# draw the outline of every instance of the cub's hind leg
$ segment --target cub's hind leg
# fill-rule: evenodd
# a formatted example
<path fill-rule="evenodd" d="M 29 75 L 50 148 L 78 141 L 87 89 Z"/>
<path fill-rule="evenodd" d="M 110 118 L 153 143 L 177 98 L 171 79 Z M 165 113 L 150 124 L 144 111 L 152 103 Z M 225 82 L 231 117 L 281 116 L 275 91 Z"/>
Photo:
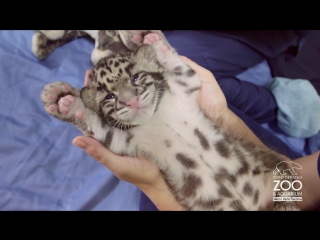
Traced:
<path fill-rule="evenodd" d="M 48 57 L 55 49 L 72 40 L 79 37 L 85 36 L 88 34 L 84 32 L 79 30 L 36 30 L 33 35 L 32 38 L 32 51 L 36 57 L 40 60 L 42 60 Z"/>
<path fill-rule="evenodd" d="M 159 30 L 118 30 L 119 34 L 120 37 L 125 46 L 132 51 L 134 51 L 140 46 L 143 44 L 144 38 L 147 34 L 152 33 L 159 33 L 160 35 L 161 31 Z"/>

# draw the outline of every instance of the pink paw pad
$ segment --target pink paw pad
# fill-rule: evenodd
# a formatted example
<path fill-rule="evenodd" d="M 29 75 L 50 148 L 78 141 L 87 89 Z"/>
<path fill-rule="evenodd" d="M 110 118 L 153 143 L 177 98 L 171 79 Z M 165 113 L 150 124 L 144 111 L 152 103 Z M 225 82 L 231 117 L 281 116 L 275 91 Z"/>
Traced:
<path fill-rule="evenodd" d="M 168 51 L 168 47 L 165 45 L 164 44 L 161 48 L 162 51 L 164 52 Z"/>
<path fill-rule="evenodd" d="M 141 39 L 139 35 L 134 35 L 132 38 L 134 42 L 139 42 Z"/>
<path fill-rule="evenodd" d="M 60 98 L 59 102 L 58 100 L 59 110 L 60 112 L 65 115 L 69 113 L 70 109 L 70 105 L 71 106 L 74 101 L 75 103 L 75 97 L 71 96 L 72 95 L 67 95 L 67 96 Z"/>
<path fill-rule="evenodd" d="M 50 87 L 53 92 L 58 93 L 60 92 L 59 88 L 55 87 L 56 86 L 52 86 Z"/>
<path fill-rule="evenodd" d="M 154 33 L 149 33 L 151 34 L 147 34 L 144 38 L 144 42 L 142 43 L 147 44 L 151 44 L 155 42 L 156 41 L 160 40 L 161 38 L 158 34 Z"/>
<path fill-rule="evenodd" d="M 48 94 L 47 96 L 48 100 L 53 101 L 55 98 L 55 96 L 51 94 Z"/>
<path fill-rule="evenodd" d="M 70 91 L 70 86 L 66 85 L 62 85 L 61 88 L 64 92 L 66 92 Z"/>
<path fill-rule="evenodd" d="M 75 115 L 76 118 L 79 119 L 83 119 L 84 117 L 84 111 L 80 110 L 81 111 L 77 111 Z"/>
<path fill-rule="evenodd" d="M 144 39 L 144 44 L 150 44 L 150 45 L 157 41 L 161 40 L 162 39 L 160 35 L 156 33 L 149 33 L 151 34 L 146 35 Z M 164 45 L 161 46 L 161 51 L 164 52 L 168 51 L 169 50 L 168 46 Z"/>
<path fill-rule="evenodd" d="M 51 105 L 47 108 L 52 112 L 53 112 L 57 111 L 57 107 L 55 105 Z"/>

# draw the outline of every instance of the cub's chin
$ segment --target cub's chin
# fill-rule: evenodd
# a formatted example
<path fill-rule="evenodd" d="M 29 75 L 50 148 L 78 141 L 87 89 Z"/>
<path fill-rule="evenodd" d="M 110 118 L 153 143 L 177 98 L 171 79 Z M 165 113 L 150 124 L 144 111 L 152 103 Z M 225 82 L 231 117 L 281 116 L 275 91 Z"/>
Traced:
<path fill-rule="evenodd" d="M 130 109 L 130 110 L 125 118 L 121 118 L 119 115 L 119 117 L 123 122 L 124 123 L 130 125 L 142 125 L 146 123 L 151 119 L 154 114 L 155 110 L 155 106 L 147 106 L 142 108 L 136 109 Z"/>

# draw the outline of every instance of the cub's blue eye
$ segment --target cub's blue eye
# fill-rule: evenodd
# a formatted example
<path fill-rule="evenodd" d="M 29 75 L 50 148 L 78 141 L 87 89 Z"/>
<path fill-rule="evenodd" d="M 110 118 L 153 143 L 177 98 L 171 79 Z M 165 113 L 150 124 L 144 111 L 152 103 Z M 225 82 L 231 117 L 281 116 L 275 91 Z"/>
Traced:
<path fill-rule="evenodd" d="M 135 74 L 131 79 L 131 83 L 135 83 L 138 79 L 139 75 L 137 74 Z"/>
<path fill-rule="evenodd" d="M 110 99 L 114 98 L 116 96 L 112 93 L 111 93 L 107 95 L 106 98 L 107 99 L 109 100 Z"/>

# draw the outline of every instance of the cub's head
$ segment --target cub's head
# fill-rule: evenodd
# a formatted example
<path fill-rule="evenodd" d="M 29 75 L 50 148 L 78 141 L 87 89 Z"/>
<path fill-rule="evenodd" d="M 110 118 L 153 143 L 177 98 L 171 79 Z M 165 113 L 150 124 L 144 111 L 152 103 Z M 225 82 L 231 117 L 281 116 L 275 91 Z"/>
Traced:
<path fill-rule="evenodd" d="M 158 104 L 167 85 L 164 79 L 163 69 L 159 64 L 157 60 L 155 51 L 151 45 L 141 45 L 134 54 L 110 56 L 99 61 L 94 69 L 88 86 L 82 89 L 81 93 L 81 97 L 85 105 L 99 114 L 104 123 L 119 128 L 124 129 L 145 123 L 151 118 L 156 110 Z"/>

